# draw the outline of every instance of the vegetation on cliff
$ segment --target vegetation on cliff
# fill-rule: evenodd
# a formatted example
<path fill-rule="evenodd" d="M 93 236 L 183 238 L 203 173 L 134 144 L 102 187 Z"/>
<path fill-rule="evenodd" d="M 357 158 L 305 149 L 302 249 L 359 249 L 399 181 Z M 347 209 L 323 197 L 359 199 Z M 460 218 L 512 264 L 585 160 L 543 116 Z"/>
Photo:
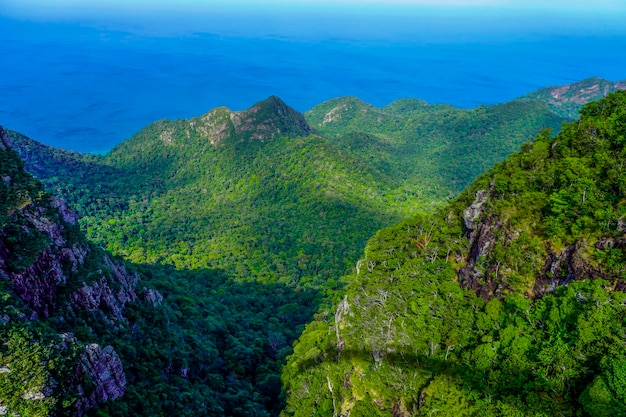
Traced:
<path fill-rule="evenodd" d="M 80 415 L 106 399 L 114 399 L 123 395 L 125 387 L 124 374 L 117 367 L 120 359 L 113 350 L 99 347 L 105 340 L 92 332 L 94 328 L 124 321 L 123 312 L 126 302 L 136 298 L 133 275 L 114 263 L 100 251 L 86 243 L 72 213 L 67 210 L 62 202 L 46 193 L 41 185 L 23 170 L 23 163 L 11 148 L 5 132 L 0 128 L 0 338 L 0 414 L 38 416 L 70 414 Z M 90 334 L 87 338 L 77 338 L 73 332 Z M 95 369 L 108 375 L 98 379 Z M 120 289 L 122 280 L 127 286 Z M 106 310 L 97 310 L 106 305 Z"/>
<path fill-rule="evenodd" d="M 102 250 L 87 242 L 78 226 L 76 216 L 58 199 L 48 194 L 36 180 L 24 171 L 23 163 L 9 145 L 9 138 L 0 132 L 0 289 L 0 415 L 16 413 L 26 416 L 85 415 L 107 416 L 164 415 L 196 416 L 203 415 L 261 416 L 278 414 L 281 407 L 280 369 L 294 341 L 320 302 L 315 292 L 305 290 L 297 291 L 279 284 L 234 283 L 222 272 L 214 270 L 179 271 L 163 266 L 130 266 L 112 258 Z"/>
<path fill-rule="evenodd" d="M 461 196 L 430 215 L 418 216 L 381 231 L 371 239 L 353 275 L 346 277 L 345 298 L 331 311 L 321 312 L 300 338 L 283 374 L 289 398 L 284 415 L 402 416 L 417 415 L 582 415 L 603 416 L 624 414 L 626 354 L 625 338 L 626 293 L 625 222 L 626 92 L 618 92 L 583 108 L 580 121 L 567 125 L 556 137 L 545 133 L 476 180 Z"/>
<path fill-rule="evenodd" d="M 0 406 L 40 405 L 47 406 L 42 415 L 63 413 L 78 406 L 78 389 L 60 392 L 76 369 L 76 358 L 112 357 L 109 350 L 86 354 L 91 344 L 110 345 L 124 364 L 125 392 L 123 399 L 100 398 L 84 410 L 93 415 L 278 415 L 283 407 L 280 374 L 293 342 L 321 305 L 316 320 L 308 325 L 282 375 L 290 397 L 284 415 L 424 415 L 437 412 L 462 415 L 485 409 L 493 415 L 568 414 L 581 407 L 592 416 L 620 413 L 622 353 L 621 336 L 624 231 L 622 155 L 624 96 L 618 94 L 584 109 L 582 120 L 553 137 L 545 130 L 536 140 L 474 182 L 458 199 L 444 204 L 484 170 L 504 158 L 546 126 L 559 130 L 564 119 L 553 113 L 544 101 L 531 99 L 469 110 L 402 99 L 378 110 L 353 98 L 331 99 L 302 116 L 274 97 L 238 113 L 221 107 L 195 119 L 155 122 L 105 156 L 85 155 L 49 148 L 12 131 L 9 135 L 26 168 L 82 215 L 80 223 L 91 241 L 135 263 L 124 265 L 86 241 L 74 222 L 60 224 L 68 240 L 91 249 L 81 273 L 70 274 L 72 286 L 60 286 L 59 296 L 69 300 L 81 285 L 122 268 L 142 285 L 120 310 L 104 304 L 70 317 L 54 307 L 47 319 L 11 281 L 1 280 L 0 331 L 20 327 L 13 351 L 0 349 L 0 355 L 14 355 L 47 365 L 32 376 L 59 382 L 48 402 L 34 403 L 13 387 L 0 392 Z M 24 180 L 5 183 L 3 243 L 16 255 L 3 257 L 9 272 L 19 274 L 30 267 L 52 239 L 13 215 L 39 206 L 33 200 L 54 201 L 21 167 L 21 163 L 10 150 L 8 177 Z M 411 218 L 375 234 L 359 261 L 367 236 L 406 217 Z M 102 318 L 117 311 L 122 312 L 114 326 Z M 60 218 L 59 206 L 49 212 L 50 224 Z M 0 357 L 0 378 L 18 375 L 4 372 Z M 336 278 L 351 270 L 357 273 L 340 281 Z"/>

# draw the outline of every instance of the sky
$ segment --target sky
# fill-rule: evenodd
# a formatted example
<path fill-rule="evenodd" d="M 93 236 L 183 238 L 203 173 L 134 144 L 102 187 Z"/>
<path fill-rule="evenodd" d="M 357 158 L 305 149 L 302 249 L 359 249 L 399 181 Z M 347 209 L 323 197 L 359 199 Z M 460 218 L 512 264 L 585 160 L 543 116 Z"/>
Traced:
<path fill-rule="evenodd" d="M 184 11 L 209 11 L 217 9 L 235 9 L 243 7 L 263 9 L 272 8 L 290 9 L 309 8 L 337 10 L 344 9 L 357 11 L 371 8 L 388 10 L 411 7 L 416 8 L 468 8 L 531 10 L 551 10 L 565 12 L 586 12 L 603 13 L 626 12 L 626 2 L 622 0 L 470 0 L 175 0 L 54 0 L 3 0 L 0 4 L 0 12 L 3 6 L 8 13 L 34 14 L 43 13 L 59 13 L 112 10 L 121 11 L 130 10 L 155 11 L 173 10 Z"/>
<path fill-rule="evenodd" d="M 101 24 L 109 29 L 117 29 L 155 36 L 165 36 L 204 32 L 257 36 L 277 35 L 289 37 L 304 34 L 331 38 L 336 37 L 338 27 L 343 35 L 351 31 L 353 36 L 383 36 L 393 33 L 404 34 L 417 24 L 415 18 L 428 20 L 434 27 L 433 34 L 442 39 L 446 37 L 450 27 L 459 27 L 459 32 L 472 33 L 484 31 L 488 27 L 493 29 L 515 31 L 522 26 L 525 30 L 534 25 L 563 33 L 564 28 L 589 32 L 626 30 L 626 0 L 53 0 L 0 0 L 0 16 L 33 21 L 74 22 L 84 26 Z M 359 22 L 359 18 L 381 17 L 372 23 Z M 437 30 L 437 26 L 446 27 L 445 34 Z M 247 16 L 250 22 L 240 23 Z"/>
<path fill-rule="evenodd" d="M 218 0 L 179 0 L 175 1 L 169 0 L 134 0 L 130 2 L 126 0 L 57 0 L 53 2 L 46 0 L 9 0 L 8 4 L 13 5 L 21 4 L 25 6 L 33 5 L 58 7 L 59 8 L 89 4 L 110 7 L 126 6 L 130 4 L 153 7 L 177 4 L 192 7 L 205 7 L 209 5 L 223 4 L 274 5 L 302 5 L 323 4 L 346 5 L 379 4 L 383 6 L 398 5 L 460 6 L 479 5 L 499 7 L 543 7 L 547 5 L 551 7 L 587 7 L 591 8 L 604 7 L 623 7 L 623 0 L 552 0 L 548 2 L 540 0 L 331 0 Z"/>

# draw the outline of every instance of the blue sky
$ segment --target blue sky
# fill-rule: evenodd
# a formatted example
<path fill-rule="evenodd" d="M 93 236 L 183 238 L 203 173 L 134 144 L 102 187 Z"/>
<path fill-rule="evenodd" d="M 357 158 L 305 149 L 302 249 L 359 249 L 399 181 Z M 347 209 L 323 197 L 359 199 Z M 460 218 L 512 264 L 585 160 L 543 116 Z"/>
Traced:
<path fill-rule="evenodd" d="M 9 13 L 20 13 L 57 12 L 61 13 L 94 10 L 115 10 L 119 11 L 140 9 L 157 11 L 166 10 L 178 10 L 199 11 L 217 9 L 234 9 L 243 7 L 250 8 L 276 8 L 291 9 L 306 8 L 333 9 L 350 9 L 357 10 L 367 8 L 387 9 L 413 7 L 460 8 L 470 7 L 492 9 L 543 10 L 551 10 L 564 12 L 581 11 L 604 13 L 619 11 L 626 12 L 626 2 L 621 0 L 470 0 L 314 0 L 174 0 L 67 0 L 4 0 L 4 4 Z"/>
<path fill-rule="evenodd" d="M 360 16 L 375 18 L 374 25 L 379 27 L 378 32 L 408 31 L 415 22 L 394 24 L 395 19 L 430 19 L 433 23 L 444 18 L 446 29 L 443 36 L 453 28 L 472 31 L 497 30 L 514 31 L 542 26 L 546 30 L 563 33 L 563 29 L 589 32 L 626 31 L 626 0 L 53 0 L 0 0 L 0 16 L 37 21 L 66 21 L 84 24 L 101 23 L 108 27 L 165 36 L 174 34 L 206 31 L 228 33 L 238 26 L 237 30 L 248 29 L 248 34 L 259 36 L 278 33 L 289 37 L 295 33 L 312 32 L 334 34 L 335 28 L 348 29 L 366 25 L 352 18 Z M 241 24 L 244 17 L 255 20 Z M 329 20 L 319 20 L 322 15 Z"/>

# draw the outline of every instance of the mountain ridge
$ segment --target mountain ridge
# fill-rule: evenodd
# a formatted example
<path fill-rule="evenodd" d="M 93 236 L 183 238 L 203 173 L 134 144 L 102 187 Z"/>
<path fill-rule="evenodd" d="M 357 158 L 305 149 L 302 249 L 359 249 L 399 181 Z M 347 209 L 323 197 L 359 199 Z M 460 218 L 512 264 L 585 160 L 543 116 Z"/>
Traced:
<path fill-rule="evenodd" d="M 0 339 L 0 414 L 40 417 L 113 415 L 117 416 L 150 415 L 277 415 L 281 402 L 279 375 L 280 366 L 302 324 L 309 320 L 319 301 L 315 291 L 304 289 L 297 292 L 280 285 L 248 283 L 241 285 L 231 282 L 221 270 L 178 271 L 164 266 L 132 265 L 112 256 L 85 239 L 78 225 L 78 217 L 57 197 L 46 193 L 41 185 L 23 169 L 24 164 L 11 148 L 15 134 L 8 135 L 0 128 Z"/>
<path fill-rule="evenodd" d="M 588 410 L 603 406 L 597 392 L 620 392 L 603 378 L 621 366 L 619 349 L 614 349 L 616 360 L 590 352 L 595 379 L 576 373 L 576 400 L 563 394 L 565 373 L 576 361 L 547 337 L 557 333 L 567 344 L 586 331 L 596 301 L 619 316 L 620 304 L 607 301 L 601 280 L 621 274 L 623 240 L 618 235 L 624 222 L 618 199 L 623 193 L 619 170 L 609 162 L 618 159 L 621 102 L 614 95 L 597 105 L 586 105 L 579 124 L 566 126 L 556 137 L 540 129 L 548 125 L 559 131 L 564 118 L 554 114 L 545 101 L 531 99 L 467 110 L 405 98 L 378 109 L 353 97 L 336 100 L 302 116 L 274 96 L 238 113 L 222 107 L 194 119 L 155 122 L 105 156 L 83 155 L 49 148 L 14 132 L 9 134 L 27 167 L 82 214 L 81 225 L 92 240 L 137 264 L 132 266 L 159 294 L 145 290 L 144 305 L 130 303 L 129 312 L 138 323 L 137 332 L 113 341 L 132 388 L 123 399 L 98 405 L 92 414 L 131 415 L 139 410 L 155 415 L 179 412 L 202 414 L 277 415 L 281 402 L 279 372 L 290 345 L 317 308 L 321 310 L 302 335 L 282 375 L 289 394 L 286 413 L 416 415 L 462 404 L 450 416 L 484 408 L 493 413 L 551 410 L 557 414 L 574 403 Z M 496 364 L 485 352 L 499 353 L 511 339 L 525 360 L 519 367 L 502 365 L 508 358 L 503 352 Z M 523 349 L 524 338 L 504 333 L 515 329 L 540 341 L 547 364 Z M 580 306 L 566 312 L 577 320 L 553 322 L 559 304 Z M 480 172 L 522 146 L 522 151 L 479 177 Z M 583 274 L 600 280 L 562 285 Z M 454 201 L 450 199 L 477 175 L 478 179 Z M 538 382 L 532 376 L 541 366 L 550 367 Z M 591 343 L 610 350 L 613 346 L 590 336 Z M 503 387 L 501 392 L 480 380 L 481 376 Z M 365 256 L 359 259 L 365 240 L 378 230 L 365 249 Z M 135 336 L 151 342 L 134 346 Z M 485 404 L 482 396 L 496 399 L 494 405 Z M 487 372 L 492 367 L 509 379 Z M 621 290 L 619 279 L 607 285 Z M 159 300 L 159 309 L 152 309 L 150 300 Z M 343 279 L 337 278 L 351 270 L 357 273 Z M 532 323 L 547 323 L 545 332 Z"/>
<path fill-rule="evenodd" d="M 495 106 L 464 110 L 445 105 L 431 105 L 415 99 L 401 100 L 379 109 L 353 97 L 326 102 L 302 115 L 273 96 L 238 113 L 222 106 L 196 118 L 158 121 L 148 126 L 104 156 L 85 156 L 35 146 L 23 137 L 15 141 L 16 148 L 27 164 L 53 190 L 79 207 L 84 227 L 95 232 L 90 236 L 116 253 L 141 262 L 175 262 L 179 265 L 208 265 L 221 259 L 211 253 L 217 240 L 219 249 L 228 242 L 230 258 L 246 265 L 241 272 L 268 270 L 247 262 L 245 253 L 263 253 L 246 241 L 241 243 L 244 226 L 232 216 L 233 207 L 246 207 L 247 217 L 259 216 L 260 226 L 285 230 L 275 211 L 255 213 L 258 207 L 278 208 L 292 225 L 297 216 L 284 211 L 294 210 L 299 200 L 306 201 L 320 213 L 330 211 L 344 217 L 348 211 L 364 213 L 366 223 L 379 227 L 421 210 L 430 210 L 442 200 L 459 192 L 470 180 L 495 162 L 499 161 L 546 126 L 558 129 L 564 119 L 555 115 L 541 101 L 515 101 Z M 137 237 L 147 226 L 155 237 L 146 244 L 152 247 L 149 251 L 137 250 L 145 244 Z M 152 222 L 146 224 L 139 212 L 149 213 L 159 211 L 160 226 Z M 270 270 L 285 268 L 274 257 L 264 255 L 261 265 L 271 264 Z M 305 258 L 309 260 L 312 249 L 304 233 L 293 237 L 308 249 Z M 181 251 L 166 248 L 175 230 L 184 231 L 175 240 Z M 376 228 L 367 228 L 368 232 L 354 232 L 362 243 Z M 292 181 L 290 195 L 283 194 L 285 180 Z M 109 221 L 118 226 L 116 234 L 103 225 Z M 294 266 L 301 256 L 293 253 L 290 262 Z M 298 165 L 297 158 L 312 161 L 309 165 Z M 302 275 L 297 268 L 289 267 L 290 274 Z M 276 155 L 281 155 L 283 162 L 275 162 Z M 295 178 L 310 178 L 312 182 L 300 181 Z M 175 214 L 166 208 L 176 206 Z M 84 186 L 92 183 L 94 191 Z M 337 257 L 333 262 L 344 265 Z"/>

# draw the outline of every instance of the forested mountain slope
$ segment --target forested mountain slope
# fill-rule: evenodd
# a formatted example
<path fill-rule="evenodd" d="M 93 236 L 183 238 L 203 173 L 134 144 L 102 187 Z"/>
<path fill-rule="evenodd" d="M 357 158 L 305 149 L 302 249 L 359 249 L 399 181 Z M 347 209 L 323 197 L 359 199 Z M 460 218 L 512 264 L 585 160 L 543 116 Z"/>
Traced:
<path fill-rule="evenodd" d="M 353 97 L 344 97 L 324 102 L 304 114 L 312 127 L 329 137 L 335 137 L 338 145 L 351 150 L 365 160 L 373 161 L 396 178 L 401 178 L 404 190 L 425 189 L 431 198 L 439 198 L 456 195 L 478 175 L 513 152 L 542 128 L 551 128 L 558 130 L 565 119 L 553 113 L 545 103 L 536 100 L 516 101 L 494 106 L 483 106 L 470 110 L 459 109 L 448 105 L 430 105 L 415 99 L 402 99 L 378 109 Z"/>
<path fill-rule="evenodd" d="M 147 127 L 104 157 L 82 156 L 39 146 L 17 134 L 13 136 L 21 154 L 45 183 L 73 204 L 82 215 L 90 238 L 105 243 L 109 249 L 136 262 L 167 262 L 183 268 L 221 267 L 246 279 L 250 277 L 293 283 L 305 278 L 317 280 L 346 270 L 345 260 L 356 257 L 355 248 L 362 247 L 369 233 L 404 216 L 403 203 L 390 204 L 386 195 L 399 185 L 371 164 L 341 150 L 329 140 L 311 133 L 303 117 L 275 98 L 271 98 L 243 112 L 232 112 L 224 108 L 216 109 L 197 119 L 159 122 Z"/>
<path fill-rule="evenodd" d="M 11 148 L 11 140 L 0 127 L 0 341 L 0 415 L 45 416 L 129 416 L 144 415 L 211 416 L 216 415 L 249 416 L 276 416 L 281 408 L 280 370 L 294 340 L 319 304 L 318 296 L 312 291 L 298 291 L 276 284 L 232 283 L 223 272 L 213 270 L 177 271 L 172 268 L 153 266 L 129 266 L 87 242 L 79 228 L 76 215 L 67 209 L 63 201 L 45 192 L 40 184 L 24 171 L 23 163 Z"/>
<path fill-rule="evenodd" d="M 192 120 L 160 121 L 150 125 L 103 157 L 54 150 L 15 133 L 13 139 L 28 168 L 52 190 L 62 196 L 79 212 L 89 237 L 115 253 L 140 263 L 170 263 L 179 268 L 223 268 L 243 279 L 255 278 L 294 285 L 331 285 L 326 279 L 343 274 L 356 259 L 367 238 L 382 227 L 419 212 L 430 211 L 446 197 L 457 193 L 469 180 L 537 133 L 543 125 L 558 128 L 562 120 L 540 102 L 515 103 L 467 111 L 445 106 L 429 106 L 416 100 L 402 100 L 379 110 L 351 98 L 321 105 L 306 114 L 319 132 L 315 133 L 303 117 L 273 96 L 240 113 L 220 107 Z M 314 114 L 326 112 L 331 123 L 315 122 Z"/>
<path fill-rule="evenodd" d="M 544 133 L 476 180 L 466 191 L 431 215 L 418 216 L 381 231 L 370 240 L 363 258 L 356 263 L 356 274 L 346 277 L 345 298 L 331 311 L 321 312 L 300 338 L 283 373 L 289 400 L 284 416 L 468 416 L 472 415 L 505 416 L 605 416 L 626 414 L 626 326 L 626 294 L 622 291 L 626 286 L 626 92 L 617 92 L 598 102 L 585 105 L 579 121 L 568 124 L 555 138 Z"/>
<path fill-rule="evenodd" d="M 155 122 L 104 156 L 84 155 L 51 148 L 11 131 L 4 139 L 26 160 L 26 168 L 84 217 L 79 221 L 90 239 L 138 264 L 127 266 L 86 241 L 78 229 L 77 218 L 21 169 L 21 163 L 6 145 L 3 149 L 6 217 L 2 232 L 5 275 L 1 280 L 0 331 L 16 340 L 0 347 L 0 377 L 10 382 L 0 389 L 0 407 L 34 415 L 86 413 L 92 415 L 278 415 L 282 406 L 279 375 L 292 343 L 323 300 L 344 292 L 336 288 L 339 276 L 353 268 L 366 239 L 382 227 L 414 214 L 431 212 L 487 167 L 502 159 L 545 126 L 558 128 L 561 121 L 540 101 L 528 100 L 467 111 L 405 99 L 378 110 L 351 97 L 324 103 L 306 115 L 309 121 L 273 96 L 240 113 L 221 107 L 195 119 Z M 425 215 L 379 233 L 372 241 L 334 318 L 324 309 L 302 337 L 284 377 L 291 394 L 288 411 L 367 415 L 420 412 L 450 391 L 462 409 L 486 405 L 479 393 L 495 400 L 495 415 L 510 405 L 519 411 L 537 399 L 537 411 L 554 402 L 561 408 L 616 406 L 591 402 L 615 394 L 616 379 L 610 376 L 620 364 L 590 353 L 587 363 L 576 356 L 586 370 L 572 378 L 550 368 L 552 357 L 539 348 L 520 353 L 530 365 L 520 368 L 517 385 L 506 385 L 513 368 L 468 368 L 467 363 L 482 357 L 473 351 L 487 342 L 496 353 L 505 337 L 499 331 L 529 319 L 530 309 L 541 308 L 524 334 L 541 341 L 552 332 L 546 307 L 523 298 L 540 295 L 577 275 L 610 278 L 621 271 L 622 242 L 597 226 L 622 233 L 621 202 L 603 197 L 616 181 L 621 184 L 621 166 L 612 146 L 597 146 L 599 164 L 572 153 L 545 134 L 517 158 L 525 169 L 534 161 L 533 169 L 516 171 L 503 164 L 435 216 Z M 126 379 L 124 394 L 98 398 L 84 408 L 75 380 L 78 361 L 93 343 L 107 347 L 109 362 L 120 364 Z M 137 289 L 114 309 L 101 300 L 83 308 L 68 304 L 73 290 L 108 280 L 111 295 L 129 287 L 115 282 L 115 271 L 122 271 Z M 25 297 L 11 274 L 23 275 L 33 260 L 52 251 L 69 258 L 58 269 L 34 268 L 32 277 L 60 290 L 54 297 Z M 40 349 L 56 370 L 34 367 L 39 391 L 17 386 L 24 379 L 1 358 L 41 358 L 24 354 L 25 345 Z M 620 116 L 605 119 L 588 109 L 588 131 L 609 135 L 619 130 Z M 602 284 L 584 284 L 572 298 L 600 301 Z M 548 380 L 516 395 L 537 373 L 539 352 Z M 582 310 L 577 310 L 557 329 L 567 336 Z M 37 312 L 40 300 L 55 300 L 48 319 Z M 83 248 L 88 248 L 87 266 L 72 268 Z M 552 183 L 539 174 L 553 160 Z M 591 340 L 598 351 L 614 349 L 605 341 Z M 106 318 L 116 312 L 124 316 L 112 327 Z M 397 372 L 397 385 L 390 386 L 387 368 Z M 610 175 L 594 184 L 598 171 L 606 167 Z M 72 357 L 57 349 L 70 341 Z M 88 399 L 99 384 L 82 387 Z M 550 385 L 559 380 L 576 394 Z M 65 278 L 45 276 L 45 272 L 60 270 Z M 44 395 L 45 402 L 28 402 L 34 394 Z M 59 310 L 67 307 L 80 312 L 69 316 Z M 608 377 L 588 384 L 601 371 Z M 483 315 L 498 316 L 497 326 Z M 465 374 L 484 376 L 478 383 Z M 621 105 L 606 105 L 614 113 Z M 587 175 L 590 183 L 574 180 Z M 579 195 L 568 194 L 576 185 Z"/>
<path fill-rule="evenodd" d="M 0 341 L 0 414 L 31 416 L 66 415 L 82 415 L 105 401 L 123 397 L 127 387 L 124 370 L 118 353 L 103 334 L 102 329 L 107 327 L 111 334 L 121 335 L 128 330 L 127 308 L 129 304 L 146 305 L 149 294 L 156 295 L 140 285 L 139 276 L 127 270 L 122 264 L 86 242 L 78 226 L 76 217 L 62 201 L 45 193 L 41 185 L 23 170 L 23 163 L 10 146 L 10 140 L 0 127 Z"/>

